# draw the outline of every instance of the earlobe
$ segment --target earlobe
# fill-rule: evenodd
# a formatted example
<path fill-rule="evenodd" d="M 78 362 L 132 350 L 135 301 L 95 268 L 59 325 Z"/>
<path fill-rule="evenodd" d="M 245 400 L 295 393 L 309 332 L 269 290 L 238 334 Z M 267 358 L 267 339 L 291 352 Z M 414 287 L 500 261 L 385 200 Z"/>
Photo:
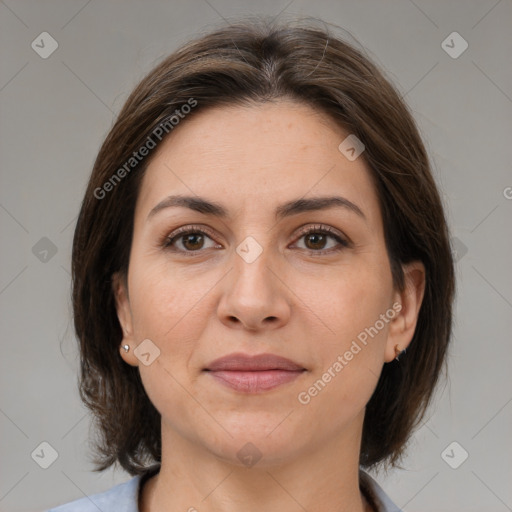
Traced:
<path fill-rule="evenodd" d="M 403 266 L 405 283 L 404 290 L 396 292 L 395 301 L 401 304 L 399 314 L 391 322 L 389 328 L 385 354 L 385 361 L 390 362 L 397 358 L 400 358 L 409 345 L 414 335 L 422 302 L 424 295 L 426 280 L 426 274 L 424 264 L 418 260 L 407 264 Z"/>
<path fill-rule="evenodd" d="M 132 354 L 136 344 L 133 332 L 133 324 L 131 310 L 129 301 L 126 278 L 117 272 L 112 277 L 112 286 L 115 299 L 117 315 L 119 322 L 123 332 L 123 336 L 119 348 L 120 354 L 124 361 L 133 366 L 138 366 L 138 359 Z"/>

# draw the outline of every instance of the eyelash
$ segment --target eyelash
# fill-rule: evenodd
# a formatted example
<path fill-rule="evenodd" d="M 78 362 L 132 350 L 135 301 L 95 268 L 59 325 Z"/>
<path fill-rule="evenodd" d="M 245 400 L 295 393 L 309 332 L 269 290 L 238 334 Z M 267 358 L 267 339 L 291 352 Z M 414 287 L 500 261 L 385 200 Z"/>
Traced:
<path fill-rule="evenodd" d="M 316 255 L 332 254 L 340 251 L 350 246 L 350 243 L 340 236 L 338 233 L 328 226 L 320 225 L 316 225 L 300 231 L 298 239 L 297 240 L 312 233 L 319 234 L 325 234 L 335 239 L 340 245 L 336 248 L 320 250 L 311 250 L 305 249 L 310 253 Z M 165 237 L 162 245 L 165 249 L 186 254 L 192 256 L 204 251 L 200 249 L 196 251 L 185 251 L 171 248 L 172 244 L 178 239 L 189 234 L 199 234 L 206 235 L 213 240 L 213 233 L 207 228 L 196 226 L 189 226 L 180 228 L 170 235 Z"/>

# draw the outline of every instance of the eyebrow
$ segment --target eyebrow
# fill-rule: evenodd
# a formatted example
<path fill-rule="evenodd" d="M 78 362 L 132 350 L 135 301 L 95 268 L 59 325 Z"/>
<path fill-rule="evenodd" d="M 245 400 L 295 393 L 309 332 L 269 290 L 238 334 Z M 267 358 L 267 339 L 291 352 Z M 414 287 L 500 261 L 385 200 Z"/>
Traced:
<path fill-rule="evenodd" d="M 343 208 L 356 214 L 366 221 L 366 217 L 362 210 L 356 204 L 345 198 L 340 196 L 325 196 L 327 197 L 302 198 L 290 201 L 278 206 L 274 212 L 276 220 L 305 212 L 316 211 L 332 208 Z M 228 210 L 219 203 L 197 196 L 172 195 L 167 197 L 157 204 L 149 213 L 147 219 L 148 220 L 162 210 L 173 207 L 182 207 L 187 208 L 202 214 L 216 216 L 224 219 L 229 217 Z"/>

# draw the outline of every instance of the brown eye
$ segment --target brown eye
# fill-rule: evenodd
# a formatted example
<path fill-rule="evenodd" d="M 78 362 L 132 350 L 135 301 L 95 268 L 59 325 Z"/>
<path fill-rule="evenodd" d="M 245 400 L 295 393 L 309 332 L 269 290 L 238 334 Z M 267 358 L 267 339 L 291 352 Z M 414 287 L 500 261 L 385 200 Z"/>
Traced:
<path fill-rule="evenodd" d="M 190 233 L 192 234 L 183 235 L 179 238 L 182 238 L 182 243 L 184 247 L 190 250 L 196 250 L 202 248 L 204 241 L 203 235 L 198 233 Z"/>
<path fill-rule="evenodd" d="M 204 249 L 221 247 L 213 243 L 212 236 L 203 228 L 186 227 L 178 230 L 166 238 L 163 244 L 164 248 L 177 252 L 188 254 L 199 253 Z M 346 240 L 328 226 L 316 226 L 308 229 L 301 234 L 299 240 L 304 239 L 304 249 L 311 253 L 319 255 L 331 253 L 342 250 L 350 245 Z M 204 247 L 207 240 L 210 240 L 213 244 L 208 247 Z M 329 240 L 335 241 L 329 247 L 325 248 L 329 244 Z"/>
<path fill-rule="evenodd" d="M 312 253 L 321 255 L 342 250 L 344 248 L 349 247 L 350 244 L 337 233 L 327 226 L 315 226 L 302 232 L 299 240 L 304 239 L 304 248 Z M 335 243 L 326 248 L 329 243 L 329 239 L 334 241 Z"/>
<path fill-rule="evenodd" d="M 199 252 L 204 249 L 219 247 L 214 243 L 208 247 L 204 247 L 207 240 L 213 241 L 209 233 L 202 228 L 194 228 L 191 227 L 187 228 L 182 228 L 173 233 L 164 240 L 163 247 L 176 252 L 189 253 Z"/>
<path fill-rule="evenodd" d="M 315 232 L 317 233 L 310 233 L 304 236 L 306 241 L 305 244 L 308 248 L 316 250 L 320 249 L 324 249 L 328 236 L 322 233 Z"/>

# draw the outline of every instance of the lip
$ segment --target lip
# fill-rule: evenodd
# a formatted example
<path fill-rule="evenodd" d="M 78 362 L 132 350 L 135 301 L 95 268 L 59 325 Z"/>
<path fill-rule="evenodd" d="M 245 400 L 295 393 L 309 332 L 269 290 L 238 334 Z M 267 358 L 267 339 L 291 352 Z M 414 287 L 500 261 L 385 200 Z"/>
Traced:
<path fill-rule="evenodd" d="M 235 353 L 215 360 L 203 370 L 213 377 L 218 383 L 240 392 L 249 393 L 256 393 L 270 390 L 294 380 L 307 370 L 301 365 L 283 357 L 268 353 L 252 356 L 241 353 Z"/>
<path fill-rule="evenodd" d="M 301 371 L 306 369 L 303 366 L 289 359 L 269 353 L 265 353 L 257 355 L 249 355 L 242 353 L 233 353 L 213 361 L 204 369 L 207 371 L 239 371 L 243 372 L 252 371 L 278 370 L 295 371 Z"/>

